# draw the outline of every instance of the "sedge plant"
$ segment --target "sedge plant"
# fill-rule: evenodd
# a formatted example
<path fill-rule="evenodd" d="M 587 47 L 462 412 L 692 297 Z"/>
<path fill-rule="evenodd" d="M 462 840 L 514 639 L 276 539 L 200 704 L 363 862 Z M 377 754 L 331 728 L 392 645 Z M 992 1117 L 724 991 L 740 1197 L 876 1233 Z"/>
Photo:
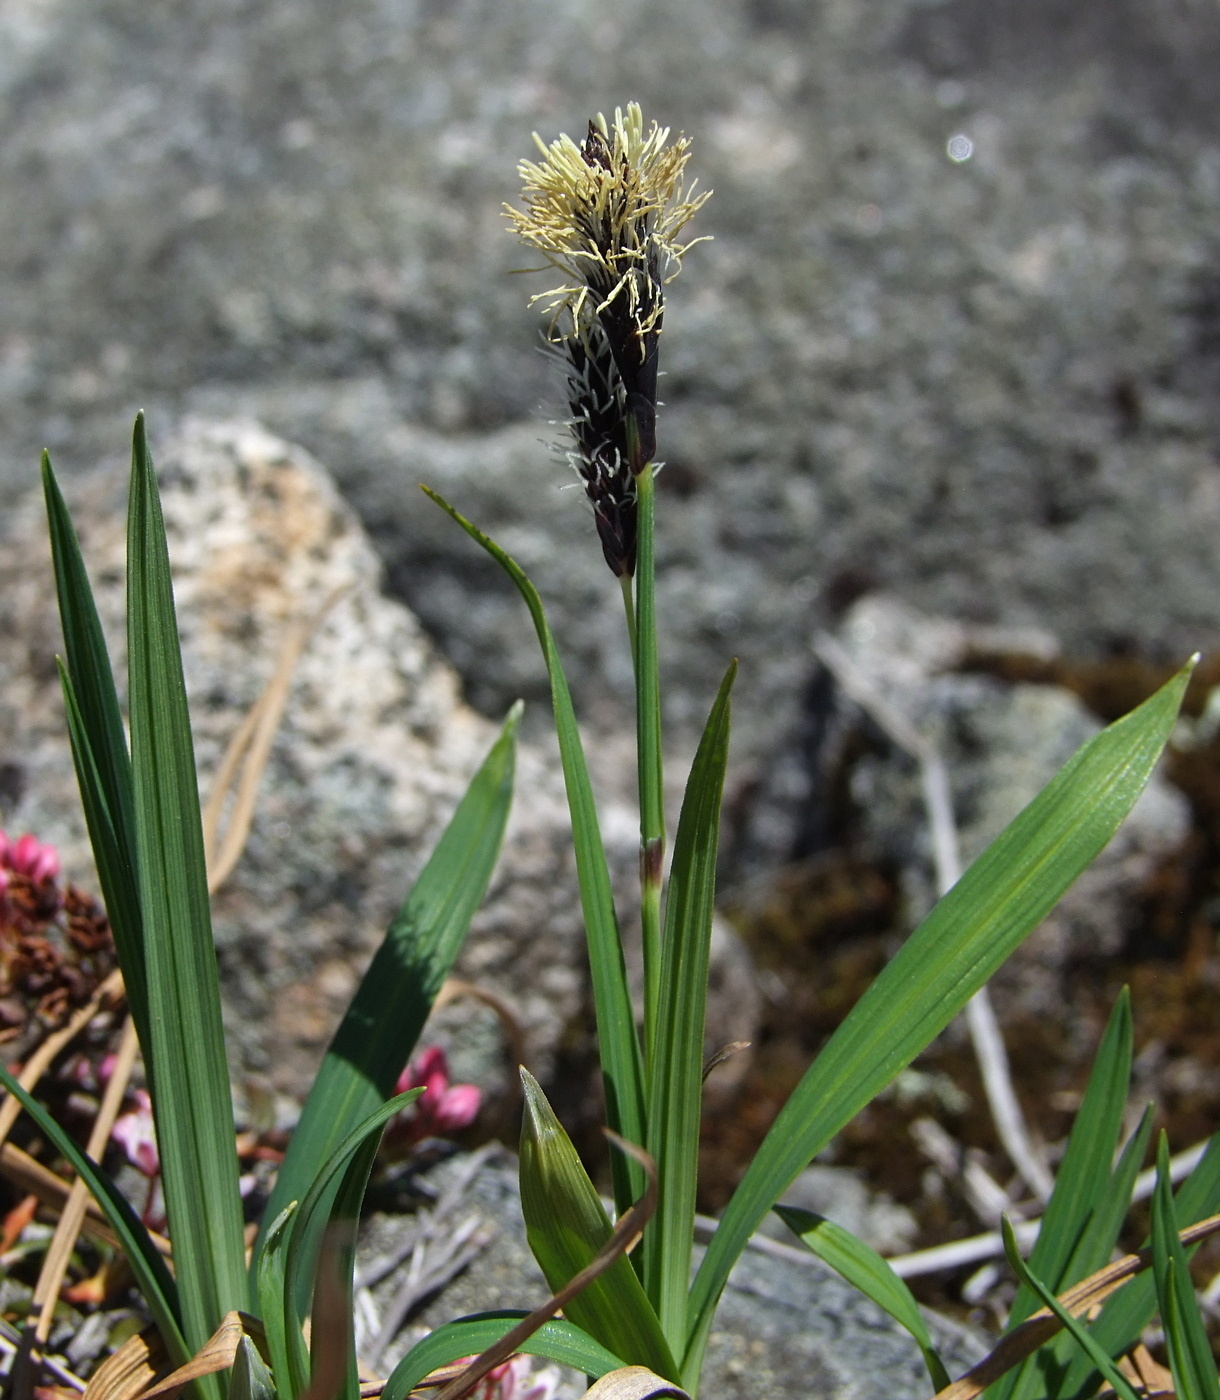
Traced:
<path fill-rule="evenodd" d="M 692 1278 L 704 1026 L 720 808 L 730 737 L 732 665 L 714 699 L 687 783 L 671 852 L 666 852 L 654 532 L 657 389 L 665 290 L 690 246 L 681 236 L 708 196 L 683 183 L 690 145 L 644 120 L 637 106 L 593 121 L 580 144 L 562 136 L 524 165 L 525 208 L 509 211 L 520 235 L 562 278 L 542 299 L 549 344 L 564 368 L 574 462 L 591 503 L 603 555 L 619 586 L 635 670 L 644 981 L 642 1006 L 633 1005 L 612 887 L 573 703 L 540 595 L 517 563 L 452 506 L 429 493 L 504 569 L 530 609 L 549 677 L 588 945 L 608 1127 L 626 1146 L 612 1161 L 616 1228 L 540 1086 L 526 1074 L 520 1193 L 530 1246 L 565 1311 L 513 1345 L 598 1376 L 639 1365 L 694 1396 L 715 1309 L 732 1267 L 754 1230 L 809 1161 L 947 1025 L 1112 837 L 1146 783 L 1174 724 L 1191 668 L 1085 745 L 940 901 L 874 982 L 802 1078 L 754 1156 Z M 135 428 L 128 520 L 128 735 L 79 544 L 48 460 L 43 475 L 64 642 L 61 676 L 70 741 L 95 860 L 145 1066 L 158 1140 L 174 1272 L 111 1179 L 4 1069 L 0 1077 L 93 1192 L 127 1257 L 170 1359 L 206 1400 L 360 1400 L 351 1322 L 354 1228 L 382 1126 L 420 1091 L 393 1090 L 487 886 L 511 803 L 516 706 L 391 925 L 335 1035 L 307 1099 L 247 1264 L 196 777 L 165 534 L 142 418 Z M 1162 1145 L 1148 1274 L 1113 1294 L 1090 1329 L 1092 1350 L 1037 1335 L 1042 1351 L 999 1383 L 1005 1400 L 1084 1395 L 1160 1306 L 1182 1397 L 1218 1400 L 1178 1233 L 1220 1203 L 1220 1151 L 1212 1149 L 1173 1198 Z M 1013 1313 L 1014 1338 L 1027 1337 L 1035 1307 L 1107 1260 L 1151 1129 L 1146 1120 L 1114 1161 L 1130 1065 L 1130 1013 L 1124 996 L 1111 1019 L 1039 1239 Z M 882 1259 L 829 1221 L 785 1210 L 796 1235 L 913 1331 L 938 1389 L 946 1378 L 913 1299 Z M 384 1385 L 384 1400 L 402 1400 L 432 1371 L 522 1333 L 524 1313 L 507 1311 L 454 1320 L 413 1347 Z M 630 1257 L 607 1246 L 656 1204 Z M 302 1326 L 313 1307 L 312 1348 Z"/>
<path fill-rule="evenodd" d="M 806 1072 L 751 1161 L 692 1279 L 705 1014 L 721 798 L 729 748 L 733 664 L 716 695 L 690 772 L 667 867 L 657 622 L 655 504 L 657 391 L 665 293 L 693 242 L 684 231 L 709 196 L 685 180 L 690 142 L 644 120 L 635 104 L 591 121 L 583 140 L 536 141 L 540 159 L 521 163 L 523 207 L 507 210 L 517 234 L 560 278 L 536 298 L 546 316 L 545 341 L 564 373 L 572 464 L 585 487 L 605 561 L 620 586 L 635 678 L 644 987 L 641 1007 L 634 1007 L 593 793 L 567 682 L 541 597 L 520 566 L 451 504 L 428 493 L 506 572 L 529 608 L 545 660 L 571 817 L 586 928 L 608 1128 L 645 1149 L 655 1164 L 658 1205 L 634 1255 L 571 1302 L 566 1316 L 615 1355 L 695 1394 L 712 1320 L 730 1271 L 752 1233 L 811 1159 L 947 1025 L 1109 841 L 1147 782 L 1175 721 L 1191 668 L 1187 666 L 1147 702 L 1091 740 L 992 844 L 906 941 Z M 1124 997 L 1098 1060 L 1099 1084 L 1082 1110 L 1079 1147 L 1065 1164 L 1043 1235 L 1047 1242 L 1030 1263 L 1055 1287 L 1073 1283 L 1109 1257 L 1149 1126 L 1112 1167 L 1130 1057 L 1130 1020 Z M 520 1163 L 521 1195 L 530 1246 L 551 1287 L 558 1289 L 592 1258 L 611 1233 L 612 1221 L 540 1086 L 526 1075 Z M 948 1380 L 908 1289 L 869 1248 L 829 1222 L 784 1212 L 798 1236 L 912 1330 L 939 1390 Z M 1194 1220 L 1220 1202 L 1220 1153 L 1213 1151 L 1189 1182 L 1176 1219 Z M 639 1166 L 625 1156 L 612 1161 L 614 1206 L 620 1215 L 644 1188 Z M 427 1364 L 470 1352 L 481 1321 L 449 1324 L 447 1352 L 429 1339 Z M 423 1352 L 406 1357 L 386 1389 L 387 1400 L 400 1400 L 425 1373 Z M 1149 1310 L 1147 1289 L 1111 1326 L 1115 1346 L 1138 1334 Z M 1014 1327 L 1032 1307 L 1029 1283 L 1014 1310 Z M 1026 1395 L 1028 1370 L 1006 1385 Z M 1106 1119 L 1100 1136 L 1090 1115 Z"/>

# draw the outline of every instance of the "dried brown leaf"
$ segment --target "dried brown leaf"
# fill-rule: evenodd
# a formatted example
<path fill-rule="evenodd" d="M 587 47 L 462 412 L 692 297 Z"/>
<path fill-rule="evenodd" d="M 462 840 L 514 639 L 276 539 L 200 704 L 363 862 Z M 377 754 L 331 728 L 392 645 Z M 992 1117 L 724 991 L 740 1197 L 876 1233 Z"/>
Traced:
<path fill-rule="evenodd" d="M 675 1397 L 679 1400 L 688 1400 L 687 1393 L 646 1368 L 638 1366 L 631 1366 L 606 1373 L 586 1393 L 586 1400 L 657 1400 L 661 1397 Z"/>

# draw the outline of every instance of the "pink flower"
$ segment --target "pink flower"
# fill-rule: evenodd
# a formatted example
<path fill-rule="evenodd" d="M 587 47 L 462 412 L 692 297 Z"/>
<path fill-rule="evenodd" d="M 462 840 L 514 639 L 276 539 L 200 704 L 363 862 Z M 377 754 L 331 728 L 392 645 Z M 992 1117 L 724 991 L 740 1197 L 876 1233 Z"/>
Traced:
<path fill-rule="evenodd" d="M 35 882 L 56 878 L 60 871 L 60 862 L 57 850 L 52 845 L 40 843 L 32 834 L 26 834 L 13 841 L 0 829 L 0 891 L 7 887 L 6 869 L 25 876 Z"/>
<path fill-rule="evenodd" d="M 151 1180 L 159 1174 L 160 1168 L 150 1097 L 145 1089 L 137 1089 L 132 1092 L 137 1106 L 120 1116 L 116 1121 L 112 1130 L 111 1138 L 122 1147 L 128 1159 L 140 1172 Z"/>
<path fill-rule="evenodd" d="M 530 1356 L 519 1354 L 491 1370 L 472 1393 L 472 1400 L 552 1400 L 560 1379 L 558 1371 L 549 1367 L 537 1372 L 533 1371 Z"/>
<path fill-rule="evenodd" d="M 453 1134 L 469 1126 L 477 1116 L 481 1103 L 481 1092 L 477 1086 L 466 1084 L 451 1084 L 446 1056 L 440 1047 L 433 1046 L 427 1048 L 405 1068 L 396 1085 L 396 1094 L 421 1086 L 424 1091 L 408 1111 L 404 1120 L 412 1140 L 420 1141 L 425 1138 Z"/>

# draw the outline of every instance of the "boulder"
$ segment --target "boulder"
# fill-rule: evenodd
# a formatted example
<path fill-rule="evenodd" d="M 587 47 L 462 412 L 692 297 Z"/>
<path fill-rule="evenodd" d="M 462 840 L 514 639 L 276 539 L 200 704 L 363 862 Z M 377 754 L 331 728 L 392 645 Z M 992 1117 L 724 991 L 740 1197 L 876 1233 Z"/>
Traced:
<path fill-rule="evenodd" d="M 519 607 L 498 578 L 414 496 L 414 482 L 427 478 L 534 563 L 584 706 L 627 697 L 613 586 L 563 468 L 536 444 L 560 406 L 527 297 L 544 283 L 508 274 L 530 263 L 500 218 L 535 129 L 547 137 L 630 99 L 695 139 L 694 173 L 716 190 L 693 232 L 707 235 L 672 288 L 664 329 L 660 564 L 669 716 L 690 738 L 731 655 L 740 654 L 737 754 L 764 755 L 793 715 L 806 667 L 802 639 L 870 585 L 891 588 L 928 613 L 1051 627 L 1075 653 L 1123 642 L 1182 654 L 1220 642 L 1218 429 L 1220 161 L 1216 152 L 1218 42 L 1210 11 L 1171 0 L 1083 0 L 1065 16 L 1060 5 L 769 0 L 564 0 L 352 0 L 339 11 L 323 0 L 186 0 L 155 16 L 135 0 L 7 0 L 0 28 L 0 484 L 24 480 L 43 444 L 77 470 L 122 447 L 130 410 L 144 403 L 162 440 L 184 406 L 254 416 L 323 459 L 373 528 L 396 589 L 444 646 L 487 715 L 542 687 Z"/>

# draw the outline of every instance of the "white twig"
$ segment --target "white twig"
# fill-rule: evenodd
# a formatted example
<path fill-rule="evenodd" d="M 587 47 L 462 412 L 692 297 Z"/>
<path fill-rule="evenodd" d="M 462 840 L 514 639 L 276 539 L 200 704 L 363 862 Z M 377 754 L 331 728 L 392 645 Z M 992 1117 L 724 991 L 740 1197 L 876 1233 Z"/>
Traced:
<path fill-rule="evenodd" d="M 988 1232 L 977 1236 L 888 1259 L 891 1268 L 903 1279 L 953 1269 L 1001 1256 L 1005 1251 L 1000 1232 Z M 1036 1240 L 1041 1224 L 1041 1219 L 1013 1225 L 1017 1240 L 1023 1251 L 1028 1251 Z"/>
<path fill-rule="evenodd" d="M 1004 1254 L 1003 1240 L 998 1232 L 991 1231 L 975 1236 L 903 1255 L 890 1257 L 887 1261 L 899 1277 L 906 1278 L 950 1270 L 1000 1257 Z M 812 1264 L 816 1259 L 812 1252 L 755 1234 L 746 1246 L 755 1251 L 801 1263 Z M 1176 1155 L 1170 1162 L 1171 1181 L 1177 1183 L 1190 1173 L 1199 1162 L 1208 1145 L 1203 1142 Z M 1041 1224 L 1041 1218 L 1013 1224 L 1021 1250 L 1028 1252 L 1036 1240 Z M 719 1223 L 712 1217 L 696 1215 L 695 1220 L 696 1238 L 702 1243 L 709 1242 Z M 1150 1195 L 1155 1176 L 1155 1169 L 1138 1177 L 1132 1200 L 1141 1200 Z M 1208 1288 L 1220 1302 L 1220 1274 Z"/>
<path fill-rule="evenodd" d="M 813 649 L 844 692 L 870 716 L 894 742 L 918 762 L 931 834 L 938 893 L 943 896 L 960 878 L 961 864 L 948 770 L 941 755 L 908 718 L 882 698 L 836 639 L 823 632 L 814 638 Z M 967 1024 L 995 1129 L 1010 1159 L 1033 1193 L 1045 1204 L 1053 1188 L 1053 1177 L 1034 1143 L 1013 1088 L 1010 1066 L 990 997 L 984 985 L 966 1007 Z"/>

